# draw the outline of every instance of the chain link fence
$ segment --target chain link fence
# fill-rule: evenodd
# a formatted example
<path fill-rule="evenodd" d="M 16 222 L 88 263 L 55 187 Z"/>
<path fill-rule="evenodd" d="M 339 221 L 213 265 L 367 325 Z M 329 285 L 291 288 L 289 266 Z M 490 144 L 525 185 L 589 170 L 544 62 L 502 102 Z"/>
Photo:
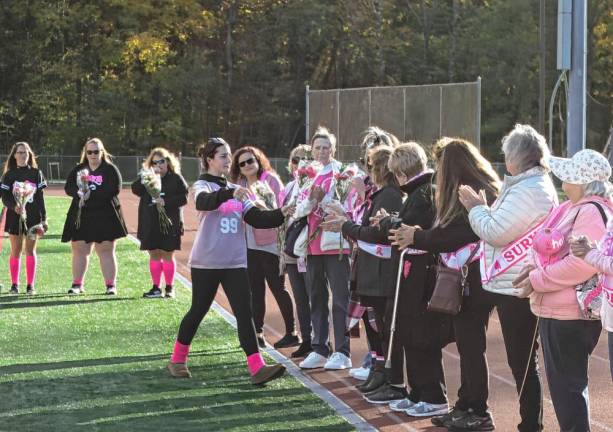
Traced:
<path fill-rule="evenodd" d="M 306 143 L 319 125 L 328 126 L 337 137 L 337 158 L 341 160 L 357 160 L 361 155 L 360 144 L 363 131 L 370 126 L 378 126 L 394 134 L 402 141 L 414 140 L 427 147 L 443 136 L 460 137 L 470 141 L 480 147 L 481 82 L 480 77 L 476 82 L 427 85 L 318 90 L 306 89 Z"/>

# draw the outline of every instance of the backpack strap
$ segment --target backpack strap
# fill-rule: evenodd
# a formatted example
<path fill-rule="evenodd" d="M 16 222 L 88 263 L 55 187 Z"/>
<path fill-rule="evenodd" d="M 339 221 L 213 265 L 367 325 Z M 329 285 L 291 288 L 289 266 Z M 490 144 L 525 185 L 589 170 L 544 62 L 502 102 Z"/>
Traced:
<path fill-rule="evenodd" d="M 605 211 L 599 202 L 590 201 L 581 205 L 593 204 L 598 210 L 601 216 L 605 226 L 605 229 L 608 223 L 608 217 Z M 573 220 L 573 226 L 579 214 L 580 210 L 579 210 L 575 216 Z"/>

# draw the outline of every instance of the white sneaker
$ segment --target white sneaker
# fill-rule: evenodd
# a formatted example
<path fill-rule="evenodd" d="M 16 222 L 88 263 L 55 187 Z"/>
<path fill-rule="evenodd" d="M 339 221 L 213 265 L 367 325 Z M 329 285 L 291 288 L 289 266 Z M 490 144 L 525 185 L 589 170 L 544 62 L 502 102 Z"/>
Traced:
<path fill-rule="evenodd" d="M 299 362 L 299 367 L 303 369 L 311 369 L 320 368 L 327 364 L 327 358 L 313 351 L 300 363 Z"/>
<path fill-rule="evenodd" d="M 393 402 L 389 404 L 389 408 L 394 411 L 399 412 L 404 412 L 410 408 L 411 408 L 418 404 L 414 402 L 409 399 L 404 399 L 402 400 Z"/>
<path fill-rule="evenodd" d="M 425 402 L 419 402 L 412 407 L 406 410 L 405 413 L 410 416 L 415 417 L 425 417 L 436 416 L 446 414 L 449 412 L 448 404 L 432 404 Z"/>
<path fill-rule="evenodd" d="M 334 352 L 325 364 L 323 368 L 330 370 L 338 370 L 351 368 L 352 364 L 351 359 L 347 356 L 339 352 Z"/>
<path fill-rule="evenodd" d="M 370 372 L 370 368 L 361 367 L 359 368 L 354 368 L 350 369 L 349 374 L 349 375 L 355 379 L 359 380 L 364 381 L 368 378 Z"/>

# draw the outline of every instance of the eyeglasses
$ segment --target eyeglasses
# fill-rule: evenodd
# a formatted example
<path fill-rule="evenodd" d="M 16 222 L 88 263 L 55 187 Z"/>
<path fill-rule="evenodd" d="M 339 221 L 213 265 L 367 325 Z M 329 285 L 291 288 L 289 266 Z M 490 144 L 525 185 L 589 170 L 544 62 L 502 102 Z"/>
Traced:
<path fill-rule="evenodd" d="M 100 150 L 88 150 L 86 151 L 87 155 L 98 155 L 100 152 Z"/>
<path fill-rule="evenodd" d="M 255 163 L 256 162 L 254 158 L 250 158 L 238 163 L 239 167 L 242 168 L 246 166 L 247 165 L 251 165 Z"/>
<path fill-rule="evenodd" d="M 151 165 L 156 166 L 156 165 L 160 165 L 166 163 L 166 159 L 161 159 L 159 160 L 153 160 L 151 161 Z"/>

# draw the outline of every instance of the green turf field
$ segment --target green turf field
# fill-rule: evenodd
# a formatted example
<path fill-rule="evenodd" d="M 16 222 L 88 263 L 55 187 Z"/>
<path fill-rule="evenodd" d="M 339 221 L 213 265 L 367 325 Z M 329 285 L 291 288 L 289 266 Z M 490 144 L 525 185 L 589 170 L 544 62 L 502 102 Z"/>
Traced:
<path fill-rule="evenodd" d="M 25 431 L 255 431 L 352 430 L 351 426 L 296 380 L 287 376 L 264 387 L 255 387 L 250 384 L 244 356 L 239 347 L 235 332 L 220 316 L 212 312 L 204 320 L 194 341 L 189 364 L 194 377 L 188 380 L 173 379 L 166 372 L 165 367 L 181 318 L 189 306 L 190 291 L 177 283 L 177 300 L 142 300 L 142 293 L 150 288 L 147 256 L 126 238 L 118 243 L 119 276 L 117 297 L 103 296 L 104 286 L 96 258 L 92 259 L 85 282 L 86 294 L 76 297 L 65 295 L 71 284 L 70 246 L 59 241 L 68 199 L 46 198 L 51 230 L 38 247 L 39 266 L 36 297 L 8 296 L 8 239 L 0 256 L 1 280 L 4 286 L 0 298 L 0 431 L 20 432 Z M 25 259 L 22 258 L 22 279 L 21 292 L 25 291 Z"/>

